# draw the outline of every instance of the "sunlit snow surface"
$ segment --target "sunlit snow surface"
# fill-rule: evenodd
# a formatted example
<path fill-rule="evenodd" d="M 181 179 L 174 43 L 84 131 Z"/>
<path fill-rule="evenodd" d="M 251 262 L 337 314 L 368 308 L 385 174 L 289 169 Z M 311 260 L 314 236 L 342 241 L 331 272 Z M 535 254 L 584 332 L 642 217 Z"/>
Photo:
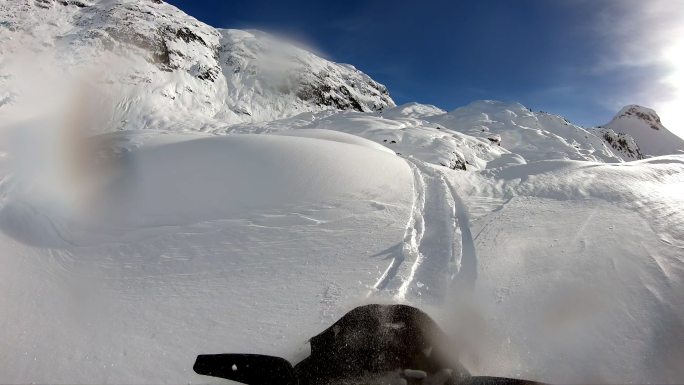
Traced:
<path fill-rule="evenodd" d="M 0 272 L 3 382 L 147 383 L 208 381 L 190 371 L 195 354 L 228 351 L 279 354 L 295 360 L 304 342 L 354 306 L 371 301 L 401 301 L 424 307 L 462 342 L 465 363 L 474 374 L 517 376 L 555 382 L 636 381 L 675 382 L 681 379 L 683 325 L 682 278 L 684 158 L 673 156 L 616 165 L 573 161 L 547 161 L 472 172 L 457 171 L 378 150 L 375 143 L 313 130 L 303 135 L 243 135 L 215 136 L 145 132 L 107 134 L 101 142 L 112 148 L 108 161 L 61 186 L 42 186 L 28 176 L 51 173 L 21 174 L 10 149 L 2 159 L 3 170 L 0 244 L 3 266 Z M 75 204 L 52 192 L 61 189 L 84 198 Z"/>
<path fill-rule="evenodd" d="M 70 208 L 62 202 L 28 198 L 26 192 L 15 191 L 12 176 L 3 183 L 4 200 L 0 216 L 2 265 L 0 280 L 2 319 L 2 382 L 115 383 L 205 382 L 191 370 L 195 355 L 208 352 L 241 351 L 289 355 L 297 351 L 311 334 L 327 326 L 345 309 L 363 300 L 388 264 L 378 252 L 401 241 L 412 202 L 412 178 L 409 166 L 397 156 L 358 145 L 298 137 L 245 135 L 225 137 L 130 134 L 139 148 L 115 158 L 116 169 L 100 195 L 88 197 L 88 207 Z M 122 133 L 115 140 L 125 142 L 129 137 Z"/>
<path fill-rule="evenodd" d="M 671 156 L 617 165 L 594 164 L 585 162 L 551 161 L 513 167 L 484 174 L 461 174 L 456 178 L 471 213 L 479 265 L 474 302 L 482 322 L 473 340 L 485 352 L 479 361 L 484 372 L 503 375 L 520 372 L 540 380 L 562 382 L 681 382 L 684 337 L 683 278 L 684 216 L 680 208 L 684 205 L 684 157 Z"/>

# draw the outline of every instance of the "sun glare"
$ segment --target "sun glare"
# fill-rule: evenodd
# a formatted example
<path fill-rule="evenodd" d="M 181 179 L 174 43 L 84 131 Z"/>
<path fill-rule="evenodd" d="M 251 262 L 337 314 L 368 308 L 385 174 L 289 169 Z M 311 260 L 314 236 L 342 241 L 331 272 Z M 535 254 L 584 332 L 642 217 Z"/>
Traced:
<path fill-rule="evenodd" d="M 684 118 L 682 112 L 684 105 L 684 29 L 680 29 L 678 33 L 674 34 L 677 40 L 662 53 L 666 62 L 672 65 L 673 71 L 663 80 L 666 85 L 674 88 L 675 93 L 672 99 L 659 106 L 655 106 L 662 119 L 664 125 L 669 129 L 681 137 L 684 137 Z"/>

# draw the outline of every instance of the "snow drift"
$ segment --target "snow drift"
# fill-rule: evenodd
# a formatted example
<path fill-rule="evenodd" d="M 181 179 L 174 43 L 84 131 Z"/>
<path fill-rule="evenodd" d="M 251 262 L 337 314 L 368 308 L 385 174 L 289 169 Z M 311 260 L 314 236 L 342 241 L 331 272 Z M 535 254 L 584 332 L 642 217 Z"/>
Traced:
<path fill-rule="evenodd" d="M 250 136 L 211 137 L 192 135 L 165 135 L 148 132 L 141 137 L 129 133 L 109 143 L 138 143 L 109 161 L 117 168 L 86 208 L 76 211 L 56 198 L 32 200 L 27 192 L 28 183 L 14 184 L 15 177 L 4 176 L 2 207 L 0 211 L 0 251 L 4 268 L 0 274 L 3 316 L 2 381 L 10 382 L 121 383 L 206 382 L 192 371 L 194 356 L 202 352 L 232 350 L 288 355 L 301 346 L 308 334 L 330 322 L 343 304 L 362 302 L 384 268 L 385 261 L 373 255 L 392 246 L 402 237 L 412 202 L 410 169 L 399 157 L 359 145 L 319 139 L 280 136 Z"/>

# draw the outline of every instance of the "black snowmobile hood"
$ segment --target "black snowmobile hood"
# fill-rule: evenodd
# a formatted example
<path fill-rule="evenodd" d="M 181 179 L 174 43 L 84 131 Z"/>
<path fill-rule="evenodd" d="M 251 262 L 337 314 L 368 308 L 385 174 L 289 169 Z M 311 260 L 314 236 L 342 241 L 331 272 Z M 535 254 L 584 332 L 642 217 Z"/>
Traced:
<path fill-rule="evenodd" d="M 193 368 L 199 374 L 223 378 L 251 385 L 316 385 L 339 384 L 422 384 L 448 385 L 466 384 L 470 385 L 491 384 L 534 384 L 529 381 L 494 377 L 472 377 L 456 358 L 456 353 L 449 344 L 449 338 L 427 314 L 413 307 L 405 305 L 384 305 L 372 304 L 355 308 L 321 333 L 311 338 L 311 355 L 293 367 L 287 360 L 277 357 L 248 354 L 233 354 L 199 355 Z"/>

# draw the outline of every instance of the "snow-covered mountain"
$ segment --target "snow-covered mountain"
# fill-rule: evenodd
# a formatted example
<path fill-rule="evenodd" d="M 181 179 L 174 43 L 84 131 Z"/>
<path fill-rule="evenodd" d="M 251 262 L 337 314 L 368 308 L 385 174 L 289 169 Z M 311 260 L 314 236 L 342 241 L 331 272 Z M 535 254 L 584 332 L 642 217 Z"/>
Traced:
<path fill-rule="evenodd" d="M 76 99 L 106 100 L 108 120 L 90 124 L 97 131 L 148 128 L 181 131 L 238 131 L 226 127 L 240 123 L 271 122 L 306 112 L 335 111 L 376 112 L 363 118 L 372 120 L 381 117 L 391 126 L 417 127 L 453 130 L 452 138 L 436 139 L 433 135 L 414 131 L 405 135 L 421 137 L 422 149 L 429 143 L 438 150 L 424 150 L 426 160 L 460 169 L 469 163 L 479 169 L 499 155 L 474 156 L 472 152 L 484 153 L 480 146 L 498 145 L 525 160 L 564 159 L 616 162 L 675 152 L 679 139 L 658 125 L 665 144 L 655 152 L 640 150 L 641 143 L 653 139 L 629 128 L 624 122 L 631 114 L 627 108 L 605 127 L 598 130 L 584 129 L 557 115 L 532 111 L 517 103 L 479 101 L 447 113 L 437 107 L 411 103 L 389 111 L 394 104 L 386 88 L 352 66 L 334 63 L 263 32 L 213 28 L 160 1 L 106 0 L 94 1 L 21 0 L 0 8 L 3 23 L 0 29 L 0 48 L 7 53 L 0 64 L 0 113 L 9 113 L 22 97 L 37 105 L 35 94 L 25 89 L 33 78 L 35 88 L 44 89 L 43 72 L 52 74 L 51 78 L 68 79 L 67 86 L 55 87 L 63 94 L 80 94 Z M 354 114 L 332 116 L 327 112 L 313 116 L 307 127 L 330 127 L 329 120 L 357 119 Z M 396 144 L 393 149 L 402 154 L 414 153 L 412 143 L 406 149 L 393 135 L 365 136 L 382 144 Z M 646 111 L 633 116 L 641 121 L 652 112 Z M 84 109 L 79 101 L 71 109 Z M 90 86 L 72 86 L 69 81 Z M 27 61 L 40 63 L 27 67 Z M 654 115 L 652 125 L 660 124 Z M 314 123 L 324 115 L 324 121 Z"/>
<path fill-rule="evenodd" d="M 620 151 L 629 148 L 635 148 L 632 139 L 642 154 L 649 156 L 656 156 L 680 153 L 684 153 L 684 140 L 671 132 L 662 124 L 659 116 L 654 110 L 636 105 L 628 105 L 621 109 L 615 117 L 608 123 L 599 128 L 602 135 L 610 142 L 612 146 Z"/>
<path fill-rule="evenodd" d="M 50 55 L 50 68 L 41 70 L 60 71 L 75 78 L 93 83 L 116 104 L 112 125 L 116 128 L 143 128 L 168 115 L 219 120 L 223 122 L 262 121 L 290 116 L 307 111 L 316 111 L 333 108 L 361 111 L 378 111 L 395 105 L 385 87 L 350 65 L 335 63 L 262 32 L 213 28 L 160 1 L 115 0 L 95 1 L 20 0 L 6 3 L 0 9 L 0 48 L 3 53 L 3 76 L 32 77 L 37 73 L 21 73 L 25 63 L 41 54 Z M 3 92 L 15 99 L 23 93 L 21 89 L 7 89 Z"/>
<path fill-rule="evenodd" d="M 339 131 L 369 139 L 392 150 L 402 156 L 411 156 L 432 164 L 460 170 L 479 170 L 550 159 L 581 160 L 599 162 L 618 162 L 635 159 L 615 150 L 592 130 L 588 130 L 575 125 L 560 116 L 542 112 L 534 112 L 518 103 L 508 103 L 489 100 L 477 101 L 448 113 L 434 106 L 410 103 L 370 114 L 351 111 L 339 112 L 329 111 L 299 115 L 291 118 L 266 122 L 241 124 L 212 128 L 207 131 L 220 134 L 231 133 L 271 133 L 296 129 L 321 129 Z"/>
<path fill-rule="evenodd" d="M 0 3 L 0 343 L 0 383 L 207 383 L 191 369 L 198 353 L 240 352 L 279 355 L 295 362 L 306 355 L 305 341 L 350 309 L 366 302 L 409 303 L 429 312 L 458 342 L 464 366 L 474 374 L 500 375 L 557 383 L 684 383 L 684 264 L 684 154 L 652 157 L 680 147 L 649 110 L 628 108 L 604 128 L 584 129 L 555 114 L 533 111 L 518 103 L 483 100 L 449 111 L 416 102 L 395 106 L 384 87 L 351 66 L 334 63 L 263 32 L 215 29 L 158 0 L 20 0 Z"/>

